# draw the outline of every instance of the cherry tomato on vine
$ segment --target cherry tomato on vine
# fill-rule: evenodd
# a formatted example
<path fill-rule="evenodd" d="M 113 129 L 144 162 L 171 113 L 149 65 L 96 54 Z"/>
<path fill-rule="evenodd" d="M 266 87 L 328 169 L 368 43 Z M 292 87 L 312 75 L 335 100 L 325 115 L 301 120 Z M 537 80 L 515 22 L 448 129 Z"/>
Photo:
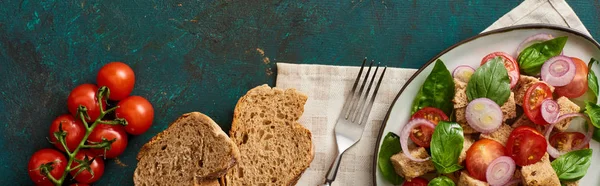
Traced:
<path fill-rule="evenodd" d="M 106 151 L 106 158 L 114 158 L 118 156 L 124 152 L 128 143 L 128 138 L 126 133 L 124 127 L 119 125 L 114 125 L 100 124 L 94 128 L 87 141 L 92 143 L 95 142 L 101 142 L 103 138 L 109 140 L 115 140 L 111 145 L 110 149 Z M 104 153 L 104 149 L 92 149 L 93 152 L 99 155 L 103 156 L 105 152 Z"/>
<path fill-rule="evenodd" d="M 28 173 L 33 182 L 37 185 L 47 185 L 49 186 L 53 185 L 51 181 L 42 174 L 40 167 L 45 164 L 51 163 L 52 170 L 50 171 L 50 175 L 56 179 L 60 179 L 63 175 L 65 169 L 67 165 L 67 160 L 65 156 L 60 152 L 56 150 L 52 149 L 41 149 L 33 154 L 29 160 L 28 167 Z"/>
<path fill-rule="evenodd" d="M 86 149 L 82 149 L 75 155 L 75 159 L 78 160 L 84 160 L 85 156 L 87 156 L 89 161 L 93 158 L 96 158 L 90 163 L 91 172 L 93 172 L 93 176 L 88 170 L 84 170 L 77 175 L 76 175 L 74 179 L 78 182 L 83 183 L 92 183 L 100 179 L 102 176 L 104 172 L 104 161 L 101 157 L 90 151 Z M 71 168 L 79 165 L 78 161 L 73 161 Z M 71 177 L 72 176 L 79 171 L 77 170 L 79 169 L 75 169 L 70 172 Z"/>
<path fill-rule="evenodd" d="M 90 120 L 86 121 L 95 121 L 100 114 L 100 108 L 98 104 L 97 98 L 97 94 L 98 88 L 95 84 L 82 84 L 73 89 L 70 94 L 67 101 L 68 108 L 70 113 L 78 118 L 81 116 L 76 116 L 79 105 L 86 106 Z M 103 102 L 103 108 L 106 108 L 105 99 Z"/>
<path fill-rule="evenodd" d="M 129 134 L 138 135 L 142 134 L 148 130 L 151 127 L 154 115 L 154 111 L 152 105 L 145 98 L 138 96 L 131 96 L 123 100 L 118 103 L 118 107 L 115 112 L 117 118 L 124 118 L 128 123 L 125 127 L 125 129 Z"/>
<path fill-rule="evenodd" d="M 120 62 L 112 62 L 103 66 L 99 71 L 96 80 L 99 87 L 107 86 L 110 91 L 109 100 L 121 100 L 129 96 L 132 91 L 134 87 L 135 81 L 135 77 L 134 72 L 127 64 Z"/>
<path fill-rule="evenodd" d="M 65 143 L 70 152 L 74 151 L 76 149 L 83 138 L 86 132 L 85 128 L 79 119 L 75 119 L 72 115 L 66 114 L 57 117 L 52 123 L 50 127 L 49 134 L 49 138 L 52 143 L 61 151 L 66 152 L 62 144 L 58 142 L 56 137 L 55 137 L 54 133 L 59 131 L 59 127 L 62 122 L 62 131 L 66 132 Z"/>

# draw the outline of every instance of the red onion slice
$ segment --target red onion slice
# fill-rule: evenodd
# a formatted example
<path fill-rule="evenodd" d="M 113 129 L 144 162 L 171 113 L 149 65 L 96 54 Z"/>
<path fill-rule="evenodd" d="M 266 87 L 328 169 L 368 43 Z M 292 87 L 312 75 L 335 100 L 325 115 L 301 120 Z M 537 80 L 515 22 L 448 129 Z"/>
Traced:
<path fill-rule="evenodd" d="M 469 125 L 476 130 L 483 133 L 489 133 L 494 131 L 501 126 L 503 118 L 502 110 L 495 102 L 487 98 L 480 98 L 472 100 L 467 106 L 466 109 L 466 119 Z"/>
<path fill-rule="evenodd" d="M 585 118 L 588 125 L 588 130 L 585 138 L 582 142 L 582 143 L 575 147 L 571 149 L 571 151 L 575 150 L 579 150 L 586 146 L 590 141 L 592 137 L 593 133 L 593 129 L 594 127 L 589 117 L 583 114 L 579 113 L 573 113 L 569 114 L 565 114 L 559 117 L 556 122 L 550 124 L 547 128 L 545 132 L 545 137 L 547 141 L 548 144 L 547 151 L 552 158 L 557 158 L 566 153 L 568 152 L 561 152 L 557 150 L 557 149 L 550 145 L 549 138 L 552 131 L 556 123 L 558 123 L 563 120 L 568 118 L 575 117 L 581 117 Z"/>
<path fill-rule="evenodd" d="M 541 33 L 540 34 L 536 34 L 531 36 L 527 38 L 523 41 L 521 43 L 518 47 L 516 51 L 515 58 L 519 58 L 518 57 L 521 51 L 532 44 L 541 42 L 553 39 L 554 38 L 551 34 Z"/>
<path fill-rule="evenodd" d="M 576 67 L 574 63 L 570 57 L 560 55 L 551 58 L 544 63 L 541 69 L 541 79 L 547 83 L 553 86 L 564 86 L 568 84 L 572 81 L 575 76 L 576 72 Z"/>
<path fill-rule="evenodd" d="M 544 100 L 543 100 L 540 108 L 542 116 L 543 119 L 548 123 L 556 123 L 557 119 L 558 121 L 559 109 L 559 104 L 555 101 L 551 99 L 546 99 Z"/>
<path fill-rule="evenodd" d="M 462 65 L 455 68 L 452 74 L 454 78 L 456 78 L 461 81 L 467 83 L 473 74 L 475 70 L 475 69 L 470 66 L 466 65 Z"/>
<path fill-rule="evenodd" d="M 509 182 L 512 178 L 516 169 L 515 161 L 510 157 L 508 156 L 501 156 L 490 162 L 490 163 L 487 168 L 486 173 L 486 178 L 488 183 L 492 186 L 502 186 Z"/>
<path fill-rule="evenodd" d="M 408 146 L 408 139 L 411 132 L 414 128 L 422 126 L 433 128 L 435 128 L 434 124 L 428 120 L 420 118 L 418 118 L 410 121 L 406 124 L 400 134 L 400 139 L 401 147 L 403 152 L 410 160 L 418 162 L 422 162 L 426 161 L 430 159 L 430 157 L 428 157 L 424 159 L 418 159 L 412 156 L 410 153 Z"/>

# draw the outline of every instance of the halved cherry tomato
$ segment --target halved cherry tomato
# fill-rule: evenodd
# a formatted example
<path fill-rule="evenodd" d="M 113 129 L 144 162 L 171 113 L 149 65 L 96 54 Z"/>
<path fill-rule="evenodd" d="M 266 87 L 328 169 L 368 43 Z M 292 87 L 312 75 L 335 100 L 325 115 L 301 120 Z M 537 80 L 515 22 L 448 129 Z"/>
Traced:
<path fill-rule="evenodd" d="M 85 170 L 84 170 L 77 175 L 76 175 L 74 179 L 78 182 L 81 183 L 92 183 L 100 179 L 103 175 L 105 166 L 104 167 L 104 162 L 103 158 L 90 151 L 86 149 L 83 149 L 78 152 L 75 156 L 75 160 L 83 160 L 87 156 L 89 160 L 94 159 L 94 161 L 92 161 L 90 165 L 91 171 Z M 71 176 L 75 175 L 78 171 L 80 169 L 75 169 L 70 172 Z M 73 161 L 72 166 L 70 167 L 75 167 L 79 165 L 77 161 Z M 93 172 L 93 176 L 92 173 L 90 172 Z"/>
<path fill-rule="evenodd" d="M 580 59 L 573 57 L 571 58 L 574 63 L 576 67 L 576 74 L 572 81 L 568 84 L 564 86 L 560 87 L 556 87 L 554 91 L 556 93 L 560 96 L 564 96 L 568 98 L 574 98 L 582 96 L 587 90 L 588 88 L 588 81 L 587 77 L 588 73 L 588 68 L 585 62 Z"/>
<path fill-rule="evenodd" d="M 94 143 L 95 142 L 97 143 L 102 141 L 103 138 L 109 140 L 116 140 L 111 144 L 110 148 L 105 153 L 104 149 L 92 149 L 93 152 L 99 155 L 104 156 L 105 154 L 105 158 L 114 158 L 118 156 L 124 152 L 128 143 L 128 137 L 123 126 L 118 125 L 114 125 L 100 124 L 93 130 L 88 139 L 88 142 Z"/>
<path fill-rule="evenodd" d="M 428 184 L 428 180 L 418 177 L 416 178 L 414 178 L 409 181 L 407 180 L 401 185 L 403 186 L 427 186 Z"/>
<path fill-rule="evenodd" d="M 571 150 L 575 147 L 581 144 L 586 136 L 583 134 L 579 132 L 560 132 L 555 134 L 550 137 L 550 142 L 551 146 L 552 146 L 563 152 L 567 152 Z M 584 148 L 589 148 L 589 144 L 586 144 L 588 145 Z"/>
<path fill-rule="evenodd" d="M 99 107 L 96 95 L 97 95 L 98 87 L 93 84 L 82 84 L 73 89 L 69 95 L 67 101 L 68 109 L 71 114 L 78 118 L 80 117 L 76 115 L 79 105 L 86 106 L 87 110 L 90 120 L 86 121 L 95 121 L 100 114 L 100 107 Z M 104 109 L 106 106 L 106 104 L 102 104 Z M 105 99 L 104 101 L 103 103 L 105 103 Z"/>
<path fill-rule="evenodd" d="M 133 71 L 127 64 L 120 62 L 112 62 L 103 66 L 99 71 L 96 80 L 99 87 L 106 86 L 110 89 L 109 99 L 114 100 L 121 100 L 129 96 L 132 91 L 134 87 L 135 81 L 135 76 Z"/>
<path fill-rule="evenodd" d="M 83 138 L 86 132 L 85 128 L 79 119 L 75 119 L 72 115 L 65 114 L 57 117 L 52 123 L 50 127 L 49 136 L 50 141 L 61 151 L 66 152 L 62 144 L 58 142 L 56 137 L 55 137 L 54 133 L 59 131 L 59 127 L 62 122 L 62 131 L 66 132 L 65 143 L 70 152 L 73 152 L 77 147 Z"/>
<path fill-rule="evenodd" d="M 130 134 L 139 135 L 147 131 L 151 127 L 153 120 L 154 115 L 154 111 L 151 103 L 144 98 L 139 96 L 132 96 L 120 101 L 117 106 L 118 106 L 115 112 L 117 118 L 123 118 L 129 123 L 125 126 L 125 130 Z"/>
<path fill-rule="evenodd" d="M 414 128 L 411 132 L 409 136 L 414 143 L 422 147 L 428 148 L 430 145 L 431 139 L 434 129 L 424 126 L 420 126 L 422 127 Z M 411 119 L 421 118 L 426 119 L 437 125 L 438 122 L 441 121 L 448 120 L 448 116 L 445 115 L 444 112 L 439 109 L 432 107 L 425 107 L 415 113 L 411 118 Z"/>
<path fill-rule="evenodd" d="M 512 158 L 518 166 L 524 166 L 536 163 L 542 158 L 547 151 L 547 142 L 544 136 L 534 128 L 526 126 L 521 126 L 514 129 L 511 133 L 507 141 L 506 150 L 506 154 Z"/>
<path fill-rule="evenodd" d="M 540 109 L 542 101 L 546 99 L 552 99 L 552 92 L 548 86 L 542 82 L 538 82 L 530 87 L 526 92 L 524 97 L 523 106 L 524 112 L 529 119 L 536 124 L 540 125 L 544 125 L 548 124 L 543 118 L 541 113 L 541 109 Z"/>
<path fill-rule="evenodd" d="M 482 181 L 486 181 L 486 171 L 490 163 L 497 158 L 505 155 L 505 149 L 503 145 L 496 141 L 484 138 L 477 141 L 467 150 L 466 155 L 466 167 L 469 174 L 470 175 L 475 178 Z"/>
<path fill-rule="evenodd" d="M 50 173 L 54 178 L 59 179 L 63 176 L 65 168 L 67 167 L 67 160 L 65 156 L 60 152 L 56 150 L 52 149 L 41 149 L 33 154 L 29 161 L 28 166 L 28 173 L 33 182 L 37 185 L 46 185 L 50 186 L 55 185 L 47 178 L 41 172 L 40 167 L 41 165 L 51 163 L 52 171 L 51 169 Z"/>
<path fill-rule="evenodd" d="M 494 52 L 487 55 L 482 59 L 481 64 L 482 65 L 489 61 L 490 60 L 496 57 L 500 57 L 503 59 L 504 65 L 508 73 L 509 78 L 510 82 L 510 87 L 513 88 L 517 83 L 519 79 L 520 75 L 518 64 L 514 58 L 510 55 L 504 52 Z"/>

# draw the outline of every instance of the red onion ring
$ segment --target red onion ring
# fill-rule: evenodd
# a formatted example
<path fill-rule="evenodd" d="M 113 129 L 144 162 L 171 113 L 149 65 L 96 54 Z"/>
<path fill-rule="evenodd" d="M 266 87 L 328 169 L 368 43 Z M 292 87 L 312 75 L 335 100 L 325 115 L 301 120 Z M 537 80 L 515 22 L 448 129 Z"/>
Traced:
<path fill-rule="evenodd" d="M 469 125 L 474 129 L 482 133 L 489 133 L 494 131 L 500 127 L 502 123 L 503 117 L 502 111 L 500 107 L 493 101 L 487 98 L 478 98 L 473 100 L 467 105 L 465 113 L 465 117 Z"/>
<path fill-rule="evenodd" d="M 486 170 L 486 179 L 488 183 L 492 186 L 502 186 L 509 182 L 513 176 L 516 169 L 516 165 L 514 160 L 511 157 L 507 156 L 501 156 L 490 162 Z"/>
<path fill-rule="evenodd" d="M 411 160 L 417 162 L 422 162 L 426 161 L 430 159 L 430 157 L 428 157 L 424 159 L 418 159 L 412 156 L 410 153 L 408 146 L 408 139 L 411 132 L 413 128 L 421 126 L 427 126 L 425 127 L 435 128 L 434 124 L 428 120 L 420 118 L 418 118 L 410 121 L 406 124 L 400 134 L 400 141 L 402 150 L 405 155 Z"/>
<path fill-rule="evenodd" d="M 559 111 L 560 113 L 559 105 L 557 102 L 551 99 L 546 99 L 544 100 L 543 100 L 540 108 L 543 119 L 548 123 L 556 123 L 556 122 L 558 119 Z"/>
<path fill-rule="evenodd" d="M 592 137 L 593 133 L 593 129 L 594 127 L 589 117 L 583 114 L 579 113 L 572 113 L 570 114 L 565 114 L 559 117 L 556 122 L 550 124 L 547 128 L 545 132 L 545 137 L 547 141 L 548 145 L 547 150 L 548 154 L 554 158 L 557 158 L 568 152 L 561 152 L 559 151 L 550 144 L 549 139 L 551 132 L 555 125 L 555 124 L 560 122 L 565 119 L 573 117 L 583 117 L 586 119 L 588 126 L 588 130 L 585 138 L 582 142 L 582 143 L 570 150 L 572 151 L 581 149 L 584 147 L 589 143 Z"/>
<path fill-rule="evenodd" d="M 525 39 L 525 40 L 521 42 L 516 51 L 515 58 L 519 58 L 518 57 L 521 51 L 530 45 L 531 45 L 533 41 L 534 43 L 541 42 L 553 39 L 554 37 L 550 34 L 543 33 L 539 33 L 531 36 Z"/>
<path fill-rule="evenodd" d="M 570 83 L 574 78 L 576 74 L 576 68 L 575 64 L 570 57 L 560 55 L 551 58 L 546 61 L 543 65 L 541 69 L 541 79 L 546 82 L 550 85 L 555 86 L 564 86 Z"/>
<path fill-rule="evenodd" d="M 456 67 L 453 72 L 452 75 L 455 79 L 456 78 L 461 81 L 466 83 L 469 81 L 470 77 L 471 76 L 465 77 L 465 72 L 470 72 L 472 76 L 472 74 L 476 71 L 475 70 L 473 67 L 466 65 L 461 65 L 457 67 Z"/>

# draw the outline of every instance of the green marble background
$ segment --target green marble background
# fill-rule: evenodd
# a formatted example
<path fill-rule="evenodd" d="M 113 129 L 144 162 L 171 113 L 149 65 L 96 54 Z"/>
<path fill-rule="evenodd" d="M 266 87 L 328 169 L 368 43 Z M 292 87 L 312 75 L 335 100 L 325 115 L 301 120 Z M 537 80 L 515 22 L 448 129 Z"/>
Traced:
<path fill-rule="evenodd" d="M 104 1 L 88 0 L 0 0 L 0 185 L 31 185 L 26 168 L 29 156 L 39 149 L 51 146 L 46 139 L 51 121 L 57 116 L 67 112 L 66 99 L 71 89 L 82 83 L 94 83 L 97 70 L 109 61 L 124 61 L 134 69 L 137 79 L 134 94 L 146 97 L 155 107 L 155 119 L 152 128 L 144 135 L 131 137 L 126 152 L 118 159 L 127 166 L 119 166 L 112 160 L 108 161 L 105 174 L 97 185 L 132 185 L 132 175 L 137 163 L 135 157 L 140 147 L 180 115 L 192 111 L 200 111 L 210 116 L 226 130 L 230 127 L 232 112 L 238 98 L 251 88 L 261 84 L 275 85 L 276 62 L 341 65 L 358 65 L 361 58 L 368 57 L 393 67 L 418 68 L 433 56 L 447 47 L 461 40 L 475 35 L 521 2 L 516 0 L 497 1 L 473 0 L 390 1 L 386 0 L 302 1 L 225 1 L 151 0 Z M 568 1 L 594 36 L 599 35 L 600 1 Z"/>

